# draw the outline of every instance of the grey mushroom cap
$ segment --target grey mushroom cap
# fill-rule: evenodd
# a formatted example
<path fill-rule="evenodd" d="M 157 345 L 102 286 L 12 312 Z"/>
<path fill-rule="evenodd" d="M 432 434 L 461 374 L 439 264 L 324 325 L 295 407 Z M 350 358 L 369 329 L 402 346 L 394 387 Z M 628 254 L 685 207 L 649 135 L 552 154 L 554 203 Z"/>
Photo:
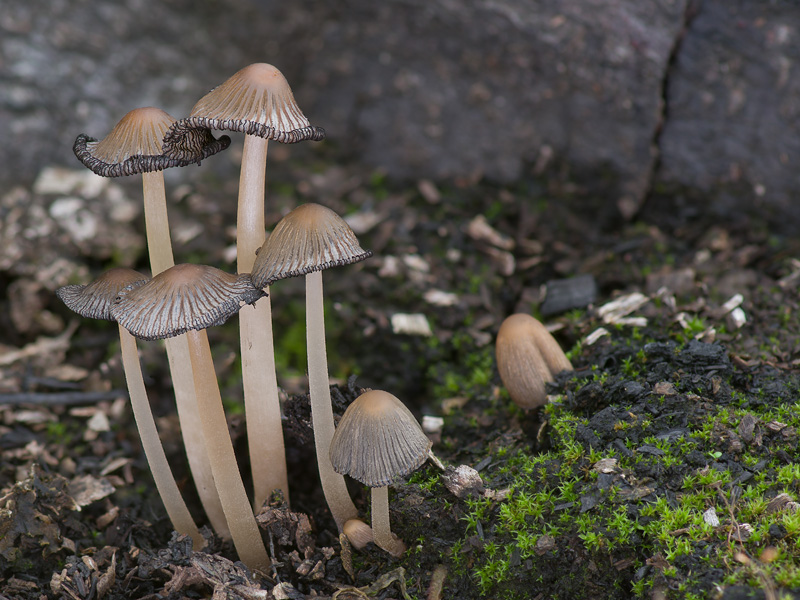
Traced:
<path fill-rule="evenodd" d="M 126 268 L 114 268 L 104 273 L 93 282 L 87 285 L 67 285 L 56 290 L 56 295 L 67 307 L 84 317 L 89 318 L 115 321 L 112 315 L 112 308 L 116 297 L 123 288 L 144 283 L 148 278 L 144 275 L 134 270 Z"/>
<path fill-rule="evenodd" d="M 287 81 L 278 69 L 266 63 L 255 63 L 240 70 L 219 86 L 213 89 L 195 104 L 189 117 L 182 119 L 174 124 L 164 139 L 164 152 L 170 156 L 176 156 L 176 149 L 183 145 L 183 138 L 198 128 L 235 131 L 283 143 L 295 143 L 306 140 L 319 141 L 326 136 L 322 128 L 311 125 L 298 106 Z"/>
<path fill-rule="evenodd" d="M 432 444 L 413 415 L 399 399 L 385 391 L 371 390 L 361 395 L 347 408 L 332 438 L 330 449 L 330 460 L 335 471 L 353 478 L 371 487 L 383 487 L 419 468 L 426 460 Z"/>
<path fill-rule="evenodd" d="M 117 177 L 164 170 L 173 167 L 180 167 L 196 163 L 225 149 L 230 145 L 230 137 L 214 138 L 209 129 L 196 129 L 182 140 L 182 146 L 173 148 L 171 156 L 166 156 L 162 150 L 163 139 L 175 119 L 163 110 L 151 107 L 146 107 L 132 110 L 124 116 L 104 139 L 100 141 L 81 133 L 75 140 L 73 151 L 78 159 L 93 172 L 104 177 Z"/>
<path fill-rule="evenodd" d="M 146 282 L 125 287 L 120 291 L 112 309 L 112 316 L 135 337 L 145 340 L 163 339 L 221 324 L 247 304 L 252 304 L 265 295 L 263 291 L 254 287 L 248 274 L 233 275 L 210 266 L 187 264 L 180 264 L 167 269 Z"/>
<path fill-rule="evenodd" d="M 252 271 L 253 282 L 256 287 L 263 288 L 280 279 L 299 276 L 337 266 L 341 266 L 361 261 L 372 256 L 372 252 L 362 249 L 354 233 L 347 223 L 333 211 L 317 203 L 307 203 L 298 207 L 285 216 L 277 225 L 259 250 Z"/>

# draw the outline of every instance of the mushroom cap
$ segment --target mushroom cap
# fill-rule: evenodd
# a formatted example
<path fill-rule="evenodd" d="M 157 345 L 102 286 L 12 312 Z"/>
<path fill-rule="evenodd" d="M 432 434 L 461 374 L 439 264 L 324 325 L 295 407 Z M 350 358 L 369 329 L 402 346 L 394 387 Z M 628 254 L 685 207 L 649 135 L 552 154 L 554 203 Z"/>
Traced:
<path fill-rule="evenodd" d="M 351 545 L 358 550 L 362 549 L 370 543 L 374 542 L 373 532 L 371 527 L 359 519 L 350 519 L 343 524 L 342 531 L 347 537 Z"/>
<path fill-rule="evenodd" d="M 311 125 L 296 103 L 290 87 L 282 73 L 274 66 L 264 63 L 255 63 L 240 70 L 223 83 L 212 90 L 197 102 L 191 112 L 190 116 L 175 123 L 164 140 L 164 151 L 171 156 L 175 153 L 173 148 L 182 145 L 181 139 L 192 130 L 198 128 L 235 131 L 285 143 L 294 143 L 310 139 L 316 141 L 324 139 L 325 133 L 323 129 Z"/>
<path fill-rule="evenodd" d="M 511 315 L 504 320 L 498 332 L 496 343 L 496 357 L 499 374 L 513 401 L 523 409 L 537 408 L 547 402 L 546 383 L 554 380 L 554 375 L 564 370 L 572 370 L 571 364 L 554 338 L 540 322 L 530 315 L 521 313 Z"/>
<path fill-rule="evenodd" d="M 304 275 L 311 272 L 358 262 L 371 256 L 373 252 L 363 250 L 350 226 L 333 211 L 319 204 L 309 203 L 299 206 L 285 216 L 277 225 L 259 250 L 251 272 L 254 285 L 262 289 L 277 280 Z"/>
<path fill-rule="evenodd" d="M 265 295 L 263 291 L 254 287 L 248 274 L 233 275 L 210 266 L 187 264 L 180 264 L 167 269 L 146 282 L 125 287 L 119 293 L 112 309 L 112 316 L 135 337 L 146 340 L 162 339 L 179 335 L 191 330 L 199 330 L 223 323 L 246 304 L 251 304 Z"/>
<path fill-rule="evenodd" d="M 148 280 L 146 276 L 134 270 L 126 268 L 113 268 L 103 274 L 90 284 L 86 285 L 67 285 L 56 290 L 56 294 L 68 308 L 84 317 L 115 321 L 111 311 L 114 301 L 121 289 L 131 285 L 135 285 L 143 283 Z"/>
<path fill-rule="evenodd" d="M 209 129 L 197 129 L 183 141 L 182 145 L 169 156 L 164 155 L 162 149 L 163 137 L 176 120 L 163 110 L 151 106 L 132 110 L 124 116 L 104 139 L 99 141 L 84 134 L 78 136 L 73 146 L 73 152 L 84 165 L 98 175 L 106 177 L 116 177 L 161 170 L 196 163 L 228 147 L 230 143 L 230 137 L 214 138 Z"/>
<path fill-rule="evenodd" d="M 346 409 L 332 438 L 330 449 L 330 460 L 335 471 L 349 476 L 371 487 L 383 487 L 415 470 L 425 462 L 432 444 L 413 415 L 401 401 L 387 391 L 371 390 L 361 395 Z"/>

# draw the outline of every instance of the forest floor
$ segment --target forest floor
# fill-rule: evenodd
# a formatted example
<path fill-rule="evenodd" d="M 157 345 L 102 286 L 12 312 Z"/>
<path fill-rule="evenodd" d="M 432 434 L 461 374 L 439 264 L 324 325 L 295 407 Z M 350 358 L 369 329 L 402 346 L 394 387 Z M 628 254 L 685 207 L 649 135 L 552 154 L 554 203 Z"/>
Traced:
<path fill-rule="evenodd" d="M 361 552 L 343 549 L 319 489 L 306 401 L 303 282 L 287 280 L 271 288 L 277 362 L 283 396 L 292 506 L 264 507 L 258 519 L 274 563 L 268 573 L 249 573 L 237 560 L 231 545 L 211 536 L 207 550 L 193 553 L 187 540 L 173 534 L 143 457 L 124 389 L 115 325 L 80 319 L 61 305 L 52 292 L 63 283 L 86 283 L 110 266 L 131 266 L 147 271 L 138 209 L 128 210 L 138 192 L 132 183 L 101 190 L 12 190 L 3 197 L 3 252 L 18 262 L 0 264 L 0 325 L 7 332 L 0 353 L 0 599 L 360 598 L 394 599 L 561 598 L 800 598 L 800 322 L 797 318 L 800 242 L 775 235 L 751 216 L 727 219 L 696 212 L 673 213 L 674 203 L 650 201 L 634 222 L 622 222 L 597 209 L 589 189 L 545 187 L 536 181 L 506 189 L 477 181 L 395 188 L 379 174 L 321 164 L 310 177 L 287 162 L 269 183 L 268 225 L 300 202 L 321 202 L 346 217 L 373 259 L 325 272 L 327 339 L 335 409 L 340 414 L 363 388 L 386 389 L 404 401 L 426 425 L 445 471 L 429 463 L 390 489 L 392 527 L 410 548 L 400 560 L 371 545 Z M 504 317 L 517 311 L 536 315 L 549 327 L 575 366 L 552 383 L 547 406 L 527 413 L 513 405 L 496 372 L 493 341 Z M 202 179 L 169 192 L 173 232 L 178 262 L 203 262 L 231 271 L 234 219 L 233 184 Z M 205 523 L 181 448 L 163 346 L 153 342 L 139 344 L 151 400 L 169 458 L 197 522 Z M 244 480 L 249 471 L 242 406 L 236 318 L 208 332 Z M 82 239 L 60 221 L 37 229 L 24 220 L 33 211 L 55 219 L 54 203 L 68 194 L 87 205 L 109 196 L 118 208 L 111 232 Z M 46 235 L 62 245 L 45 265 L 32 249 Z M 369 513 L 368 490 L 352 481 L 352 496 L 365 518 Z"/>

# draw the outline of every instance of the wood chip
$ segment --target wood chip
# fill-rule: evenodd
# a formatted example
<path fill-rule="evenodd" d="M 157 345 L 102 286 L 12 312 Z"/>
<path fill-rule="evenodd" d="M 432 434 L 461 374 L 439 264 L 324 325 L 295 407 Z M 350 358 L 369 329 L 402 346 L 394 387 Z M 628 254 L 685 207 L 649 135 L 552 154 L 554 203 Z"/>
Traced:
<path fill-rule="evenodd" d="M 393 333 L 400 335 L 405 335 L 422 336 L 427 337 L 432 335 L 432 331 L 428 322 L 427 318 L 424 314 L 416 313 L 411 314 L 399 313 L 395 313 L 390 317 Z"/>
<path fill-rule="evenodd" d="M 83 475 L 76 478 L 69 482 L 68 490 L 78 507 L 84 507 L 110 495 L 116 490 L 109 480 L 104 478 L 98 479 L 90 475 Z"/>
<path fill-rule="evenodd" d="M 510 251 L 514 248 L 515 244 L 512 239 L 498 232 L 491 226 L 483 215 L 479 215 L 471 220 L 467 227 L 467 233 L 473 240 L 483 242 L 502 250 Z"/>
<path fill-rule="evenodd" d="M 597 309 L 598 315 L 602 318 L 603 322 L 610 324 L 618 323 L 623 317 L 628 315 L 636 310 L 648 302 L 649 298 L 643 294 L 636 292 L 618 298 L 605 304 Z"/>

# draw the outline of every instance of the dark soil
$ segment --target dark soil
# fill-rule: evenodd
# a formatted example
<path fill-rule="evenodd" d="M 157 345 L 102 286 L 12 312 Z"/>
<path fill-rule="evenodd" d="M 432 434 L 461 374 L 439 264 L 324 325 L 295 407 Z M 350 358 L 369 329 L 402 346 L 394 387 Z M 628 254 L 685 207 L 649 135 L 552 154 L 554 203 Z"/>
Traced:
<path fill-rule="evenodd" d="M 580 188 L 550 189 L 538 180 L 503 189 L 479 180 L 397 187 L 378 174 L 328 166 L 321 155 L 314 166 L 279 163 L 269 182 L 270 224 L 299 202 L 316 201 L 373 224 L 355 229 L 374 259 L 326 273 L 328 339 L 335 409 L 339 413 L 366 387 L 390 390 L 418 414 L 444 417 L 432 448 L 449 470 L 427 465 L 391 489 L 392 526 L 410 549 L 396 560 L 372 545 L 357 553 L 342 547 L 318 486 L 304 380 L 303 288 L 299 281 L 283 281 L 272 289 L 279 377 L 287 392 L 285 429 L 292 496 L 291 510 L 277 502 L 258 516 L 275 565 L 266 575 L 246 572 L 230 546 L 213 538 L 207 552 L 192 553 L 186 539 L 173 534 L 142 457 L 125 393 L 114 326 L 82 320 L 59 352 L 42 342 L 66 331 L 75 318 L 46 290 L 39 290 L 37 311 L 61 318 L 59 328 L 19 324 L 8 311 L 6 296 L 22 277 L 3 274 L 2 323 L 8 331 L 0 357 L 27 346 L 31 352 L 3 363 L 0 438 L 0 597 L 18 599 L 67 598 L 479 598 L 753 598 L 800 597 L 800 456 L 798 446 L 800 375 L 800 324 L 797 319 L 800 243 L 772 235 L 753 217 L 710 221 L 697 211 L 663 213 L 655 198 L 632 223 L 618 221 Z M 527 413 L 512 404 L 495 370 L 493 342 L 502 319 L 515 311 L 540 315 L 546 283 L 580 274 L 592 276 L 597 295 L 591 304 L 559 310 L 542 318 L 569 354 L 576 371 L 559 375 L 547 406 Z M 207 234 L 176 249 L 179 259 L 224 267 L 234 207 L 227 199 L 230 185 L 201 180 L 175 204 L 175 226 L 198 223 Z M 203 522 L 179 443 L 167 368 L 159 343 L 141 344 L 149 390 L 169 455 L 196 518 Z M 247 473 L 235 320 L 209 332 L 242 472 Z M 429 336 L 394 333 L 392 315 L 424 313 L 433 333 Z M 92 277 L 118 262 L 148 270 L 140 249 L 126 259 L 79 257 Z M 602 306 L 639 291 L 642 304 L 614 321 L 603 317 Z M 482 482 L 464 488 L 452 473 L 459 464 L 474 467 Z M 369 494 L 356 483 L 351 489 L 358 508 L 368 515 Z M 738 293 L 746 323 L 723 305 Z"/>

